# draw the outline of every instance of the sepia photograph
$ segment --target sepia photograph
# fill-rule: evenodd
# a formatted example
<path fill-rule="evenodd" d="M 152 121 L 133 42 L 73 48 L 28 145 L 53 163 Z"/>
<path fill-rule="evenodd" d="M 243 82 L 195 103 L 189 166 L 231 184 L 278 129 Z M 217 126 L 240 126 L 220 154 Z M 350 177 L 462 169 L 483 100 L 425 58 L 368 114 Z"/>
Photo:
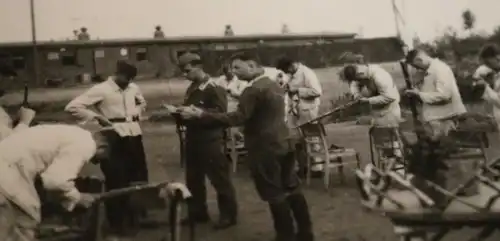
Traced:
<path fill-rule="evenodd" d="M 0 0 L 0 173 L 0 241 L 500 241 L 500 61 L 500 0 L 487 0 L 155 0 Z"/>

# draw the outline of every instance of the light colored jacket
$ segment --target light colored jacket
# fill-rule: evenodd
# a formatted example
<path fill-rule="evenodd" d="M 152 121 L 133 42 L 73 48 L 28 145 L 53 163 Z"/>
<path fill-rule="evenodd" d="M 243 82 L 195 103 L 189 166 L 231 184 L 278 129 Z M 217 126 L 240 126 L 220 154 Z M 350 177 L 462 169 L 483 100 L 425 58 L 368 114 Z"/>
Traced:
<path fill-rule="evenodd" d="M 41 216 L 40 210 L 41 204 L 34 184 L 36 175 L 40 175 L 45 189 L 49 191 L 55 191 L 62 194 L 64 207 L 68 210 L 72 210 L 81 197 L 74 184 L 74 180 L 83 167 L 96 153 L 96 144 L 90 132 L 76 126 L 64 125 L 38 125 L 21 131 L 0 142 L 0 186 L 0 191 L 4 196 L 23 210 L 35 221 L 40 222 Z"/>
<path fill-rule="evenodd" d="M 434 59 L 425 73 L 419 89 L 420 91 L 419 96 L 422 101 L 422 119 L 427 122 L 435 120 L 444 120 L 465 113 L 466 109 L 463 103 L 454 74 L 450 67 L 445 63 L 438 59 Z"/>
<path fill-rule="evenodd" d="M 316 74 L 313 70 L 302 64 L 299 64 L 298 69 L 296 73 L 292 75 L 288 83 L 291 88 L 299 89 L 295 97 L 298 98 L 298 104 L 299 112 L 302 110 L 308 110 L 318 108 L 320 104 L 320 98 L 322 94 L 322 88 L 319 80 Z"/>
<path fill-rule="evenodd" d="M 371 107 L 371 114 L 373 118 L 373 125 L 383 127 L 397 127 L 401 121 L 400 96 L 399 91 L 393 80 L 392 76 L 384 69 L 377 65 L 368 65 L 368 71 L 367 75 L 369 79 L 370 84 L 362 86 L 358 81 L 352 81 L 350 85 L 350 90 L 355 98 L 363 97 L 367 98 Z"/>

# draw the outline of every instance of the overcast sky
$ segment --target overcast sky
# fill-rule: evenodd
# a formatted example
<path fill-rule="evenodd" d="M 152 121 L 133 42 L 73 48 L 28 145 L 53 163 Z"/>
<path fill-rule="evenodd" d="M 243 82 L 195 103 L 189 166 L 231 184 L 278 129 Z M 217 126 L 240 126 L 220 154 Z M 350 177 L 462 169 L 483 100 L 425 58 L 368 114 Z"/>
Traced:
<path fill-rule="evenodd" d="M 225 24 L 231 24 L 236 34 L 267 33 L 279 33 L 282 23 L 287 23 L 293 32 L 315 32 L 322 31 L 363 32 L 363 37 L 394 36 L 396 31 L 390 0 L 36 0 L 37 39 L 42 40 L 71 38 L 72 30 L 85 26 L 89 29 L 90 36 L 102 39 L 115 38 L 142 38 L 151 37 L 155 25 L 162 25 L 166 36 L 203 35 L 221 35 Z M 406 17 L 412 29 L 424 40 L 432 39 L 450 25 L 461 29 L 461 12 L 468 7 L 477 15 L 477 30 L 491 31 L 493 27 L 500 24 L 500 0 L 403 0 L 405 3 Z M 31 41 L 29 9 L 29 0 L 0 0 L 0 42 Z"/>

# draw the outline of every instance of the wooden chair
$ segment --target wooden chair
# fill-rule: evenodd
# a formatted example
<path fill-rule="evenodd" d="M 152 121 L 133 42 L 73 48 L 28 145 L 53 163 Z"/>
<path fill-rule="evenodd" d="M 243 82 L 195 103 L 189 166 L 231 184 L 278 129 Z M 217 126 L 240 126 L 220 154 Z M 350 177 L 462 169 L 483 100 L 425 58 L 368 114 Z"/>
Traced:
<path fill-rule="evenodd" d="M 320 164 L 324 165 L 324 187 L 328 190 L 330 185 L 331 169 L 337 168 L 341 183 L 345 183 L 345 178 L 343 170 L 344 166 L 355 163 L 358 168 L 361 166 L 359 153 L 355 150 L 351 148 L 331 148 L 328 143 L 326 131 L 324 125 L 319 122 L 314 122 L 302 125 L 298 127 L 302 139 L 306 146 L 307 160 L 306 184 L 310 185 L 311 173 L 311 168 L 313 165 Z M 349 158 L 355 159 L 352 161 L 345 161 Z"/>
<path fill-rule="evenodd" d="M 377 167 L 385 170 L 389 170 L 398 171 L 403 170 L 403 173 L 406 173 L 407 169 L 407 162 L 403 154 L 404 152 L 404 143 L 401 138 L 401 134 L 399 128 L 387 127 L 371 127 L 369 131 L 369 137 L 370 149 L 371 161 L 373 165 Z"/>
<path fill-rule="evenodd" d="M 42 224 L 38 227 L 37 238 L 41 241 L 65 241 L 74 240 L 99 241 L 103 239 L 101 229 L 103 222 L 103 204 L 97 205 L 87 210 L 79 210 L 77 209 L 72 212 L 65 212 L 59 204 L 48 200 L 46 193 L 39 188 L 38 189 L 41 200 L 45 200 L 42 205 Z M 80 192 L 93 193 L 99 194 L 103 192 L 104 190 L 103 180 L 93 177 L 80 177 L 75 180 L 75 185 Z"/>
<path fill-rule="evenodd" d="M 232 164 L 232 169 L 235 174 L 237 171 L 237 166 L 239 162 L 239 158 L 246 155 L 247 151 L 244 145 L 244 143 L 240 142 L 237 141 L 232 133 L 232 129 L 228 128 L 225 132 L 225 152 Z"/>

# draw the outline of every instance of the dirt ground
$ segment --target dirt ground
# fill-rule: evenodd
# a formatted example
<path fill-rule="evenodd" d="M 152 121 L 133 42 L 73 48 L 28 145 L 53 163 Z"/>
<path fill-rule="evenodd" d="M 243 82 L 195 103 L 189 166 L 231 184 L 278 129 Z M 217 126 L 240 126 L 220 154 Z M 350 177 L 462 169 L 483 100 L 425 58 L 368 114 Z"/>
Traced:
<path fill-rule="evenodd" d="M 310 186 L 303 186 L 309 202 L 314 222 L 314 228 L 318 241 L 394 241 L 398 240 L 393 233 L 390 222 L 378 214 L 367 212 L 360 207 L 358 194 L 355 186 L 353 172 L 347 172 L 347 183 L 342 185 L 337 183 L 334 175 L 334 184 L 330 191 L 325 191 L 320 180 L 314 180 Z M 239 241 L 263 241 L 272 240 L 273 234 L 271 219 L 266 204 L 259 200 L 250 179 L 244 163 L 241 163 L 233 178 L 237 191 L 240 208 L 240 221 L 238 226 L 226 231 L 213 231 L 208 224 L 197 227 L 197 241 L 220 241 L 224 240 Z M 151 123 L 145 123 L 143 126 L 145 131 L 144 138 L 146 148 L 151 179 L 155 181 L 164 180 L 183 180 L 183 171 L 179 165 L 179 147 L 175 129 L 171 124 Z M 369 162 L 367 127 L 342 124 L 328 125 L 329 141 L 338 145 L 354 148 L 360 152 L 363 164 Z M 161 227 L 156 229 L 144 229 L 135 240 L 151 240 L 158 241 L 165 236 L 168 227 Z M 216 219 L 217 209 L 213 190 L 207 181 L 209 193 L 209 205 L 212 218 Z M 473 235 L 475 231 L 466 230 L 451 236 L 444 240 L 451 241 L 465 240 L 462 235 Z M 165 213 L 158 212 L 153 215 L 162 221 L 166 218 Z M 89 165 L 84 172 L 91 173 L 96 173 L 96 168 Z M 490 150 L 491 157 L 500 154 L 498 150 Z M 489 240 L 499 240 L 500 235 Z"/>

